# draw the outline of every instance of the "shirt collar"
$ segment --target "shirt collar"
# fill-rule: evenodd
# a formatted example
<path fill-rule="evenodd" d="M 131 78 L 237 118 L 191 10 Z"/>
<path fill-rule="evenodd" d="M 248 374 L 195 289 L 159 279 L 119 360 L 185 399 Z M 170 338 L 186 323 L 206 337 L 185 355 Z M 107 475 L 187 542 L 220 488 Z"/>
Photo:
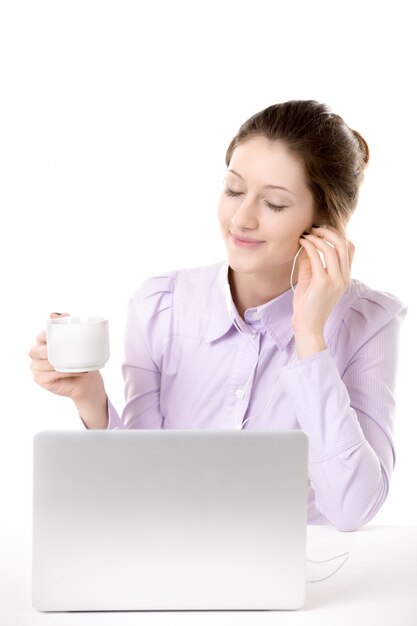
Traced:
<path fill-rule="evenodd" d="M 291 340 L 294 334 L 291 326 L 291 322 L 293 311 L 292 303 L 293 297 L 293 292 L 291 286 L 290 288 L 272 300 L 262 305 L 245 310 L 245 316 L 249 317 L 254 315 L 259 318 L 259 323 L 272 338 L 274 342 L 280 349 L 284 349 Z"/>
<path fill-rule="evenodd" d="M 228 312 L 227 294 L 231 297 L 228 275 L 229 266 L 227 260 L 219 264 L 217 275 L 212 284 L 212 290 L 209 305 L 209 313 L 206 326 L 205 337 L 205 342 L 212 342 L 223 336 L 233 327 L 233 314 L 237 319 L 243 332 L 252 335 L 254 331 L 250 324 L 241 319 L 233 302 L 231 303 L 232 309 L 232 315 Z M 293 309 L 292 305 L 293 295 L 292 287 L 267 303 L 246 310 L 245 315 L 248 320 L 255 315 L 260 321 L 253 327 L 262 332 L 266 332 L 272 337 L 274 342 L 280 349 L 284 349 L 293 338 L 294 334 L 291 324 Z M 362 283 L 353 278 L 327 319 L 324 329 L 324 339 L 326 343 L 330 337 L 339 326 L 346 310 L 360 294 L 364 287 Z"/>
<path fill-rule="evenodd" d="M 228 280 L 228 274 L 229 266 L 227 261 L 220 264 L 213 286 L 214 293 L 211 303 L 210 314 L 206 328 L 205 337 L 206 342 L 214 341 L 225 335 L 233 326 L 233 315 L 244 333 L 251 335 L 255 332 L 250 323 L 246 323 L 239 315 L 231 298 L 230 287 Z M 260 306 L 245 310 L 245 315 L 249 320 L 255 314 L 260 319 L 256 327 L 260 327 L 270 334 L 277 345 L 282 349 L 287 345 L 293 336 L 291 325 L 292 309 L 292 299 L 293 293 L 291 287 L 286 291 L 276 298 Z M 232 314 L 229 313 L 227 300 L 229 296 Z"/>
<path fill-rule="evenodd" d="M 233 325 L 233 320 L 227 309 L 226 293 L 226 289 L 228 285 L 228 270 L 229 266 L 227 261 L 219 264 L 218 270 L 212 285 L 211 292 L 208 304 L 208 317 L 206 322 L 205 341 L 210 342 L 214 341 L 225 335 Z"/>

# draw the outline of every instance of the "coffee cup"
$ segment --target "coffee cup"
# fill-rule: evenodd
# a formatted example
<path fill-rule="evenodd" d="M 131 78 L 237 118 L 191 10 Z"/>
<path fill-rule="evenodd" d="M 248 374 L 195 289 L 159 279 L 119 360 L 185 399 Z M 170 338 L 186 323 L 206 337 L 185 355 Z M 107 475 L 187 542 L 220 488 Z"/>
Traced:
<path fill-rule="evenodd" d="M 93 315 L 71 315 L 47 320 L 46 327 L 47 350 L 48 360 L 58 372 L 83 372 L 101 369 L 110 357 L 109 343 L 108 320 L 104 317 Z"/>

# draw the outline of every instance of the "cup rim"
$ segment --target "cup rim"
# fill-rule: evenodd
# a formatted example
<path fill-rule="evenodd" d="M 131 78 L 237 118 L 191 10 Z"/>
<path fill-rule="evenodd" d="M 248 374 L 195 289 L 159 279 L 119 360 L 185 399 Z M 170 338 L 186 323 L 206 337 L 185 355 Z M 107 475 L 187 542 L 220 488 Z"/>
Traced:
<path fill-rule="evenodd" d="M 46 322 L 48 325 L 85 326 L 90 325 L 101 324 L 105 322 L 108 322 L 108 318 L 106 316 L 91 314 L 73 314 L 73 315 L 61 317 L 47 319 Z M 75 319 L 73 318 L 78 318 L 78 320 L 87 318 L 87 321 L 83 322 L 84 321 L 73 322 L 72 325 L 70 320 Z"/>

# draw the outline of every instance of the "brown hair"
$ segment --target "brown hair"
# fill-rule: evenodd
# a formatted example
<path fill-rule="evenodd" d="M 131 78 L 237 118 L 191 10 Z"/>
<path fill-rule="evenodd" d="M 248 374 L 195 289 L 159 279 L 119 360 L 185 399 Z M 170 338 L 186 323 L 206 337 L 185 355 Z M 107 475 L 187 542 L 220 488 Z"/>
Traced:
<path fill-rule="evenodd" d="M 345 227 L 357 205 L 360 186 L 362 182 L 365 168 L 369 160 L 369 149 L 367 143 L 357 131 L 351 129 L 340 116 L 333 113 L 327 105 L 313 100 L 294 100 L 270 106 L 250 117 L 241 127 L 230 143 L 226 153 L 226 163 L 228 167 L 235 147 L 256 136 L 263 136 L 272 141 L 282 141 L 289 151 L 302 163 L 306 176 L 308 185 L 313 195 L 315 206 L 315 224 L 320 225 L 325 224 L 335 227 L 339 232 L 344 233 Z"/>

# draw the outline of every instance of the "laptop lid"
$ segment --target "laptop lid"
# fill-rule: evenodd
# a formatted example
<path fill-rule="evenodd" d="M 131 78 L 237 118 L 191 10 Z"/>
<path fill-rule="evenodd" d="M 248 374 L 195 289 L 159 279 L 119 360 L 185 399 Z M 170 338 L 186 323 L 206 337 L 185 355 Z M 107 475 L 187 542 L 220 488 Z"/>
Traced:
<path fill-rule="evenodd" d="M 308 437 L 301 431 L 90 430 L 86 431 L 42 431 L 34 437 L 32 604 L 40 611 L 295 609 L 303 605 L 305 597 L 305 562 L 308 482 L 307 459 Z"/>

